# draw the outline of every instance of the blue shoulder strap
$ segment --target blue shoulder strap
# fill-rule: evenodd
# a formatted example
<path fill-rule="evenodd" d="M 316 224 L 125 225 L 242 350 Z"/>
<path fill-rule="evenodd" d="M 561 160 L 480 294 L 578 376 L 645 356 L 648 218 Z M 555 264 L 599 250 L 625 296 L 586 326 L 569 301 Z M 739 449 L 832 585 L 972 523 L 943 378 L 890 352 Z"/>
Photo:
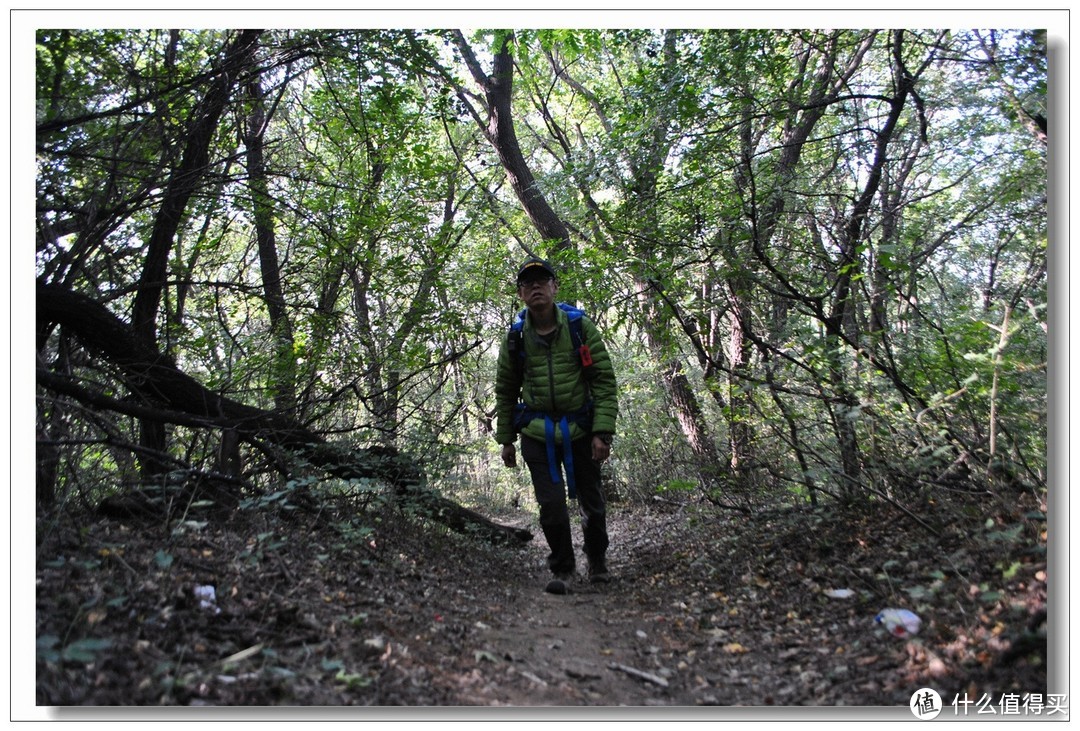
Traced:
<path fill-rule="evenodd" d="M 583 311 L 567 303 L 559 303 L 558 306 L 567 314 L 571 333 L 572 343 L 575 350 L 579 350 L 584 343 L 583 330 L 581 320 L 583 315 Z"/>
<path fill-rule="evenodd" d="M 573 349 L 578 353 L 579 359 L 583 369 L 588 370 L 593 364 L 591 353 L 584 336 L 582 321 L 584 311 L 565 303 L 560 303 L 559 306 L 567 313 L 569 322 Z"/>
<path fill-rule="evenodd" d="M 525 317 L 528 309 L 521 309 L 516 315 L 511 323 L 510 330 L 514 332 L 520 332 L 523 328 Z"/>

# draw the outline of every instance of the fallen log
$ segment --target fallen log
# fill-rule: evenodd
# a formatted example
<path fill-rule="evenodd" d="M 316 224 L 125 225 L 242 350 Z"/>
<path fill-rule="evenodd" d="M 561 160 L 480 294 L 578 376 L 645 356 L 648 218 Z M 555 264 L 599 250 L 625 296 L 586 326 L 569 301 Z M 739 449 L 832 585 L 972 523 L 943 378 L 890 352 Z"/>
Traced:
<path fill-rule="evenodd" d="M 145 401 L 141 405 L 109 397 L 39 367 L 38 386 L 76 399 L 88 405 L 144 417 L 152 414 L 163 422 L 232 430 L 247 443 L 269 443 L 300 456 L 330 475 L 342 478 L 373 478 L 387 483 L 397 495 L 413 500 L 435 519 L 455 531 L 477 535 L 494 542 L 524 544 L 533 538 L 530 530 L 499 524 L 430 490 L 423 472 L 408 456 L 387 448 L 358 449 L 328 443 L 322 436 L 282 414 L 253 407 L 212 392 L 176 366 L 170 358 L 136 338 L 130 326 L 96 300 L 62 287 L 37 283 L 36 304 L 40 346 L 46 333 L 58 324 L 77 338 L 84 346 L 118 368 L 126 387 Z"/>

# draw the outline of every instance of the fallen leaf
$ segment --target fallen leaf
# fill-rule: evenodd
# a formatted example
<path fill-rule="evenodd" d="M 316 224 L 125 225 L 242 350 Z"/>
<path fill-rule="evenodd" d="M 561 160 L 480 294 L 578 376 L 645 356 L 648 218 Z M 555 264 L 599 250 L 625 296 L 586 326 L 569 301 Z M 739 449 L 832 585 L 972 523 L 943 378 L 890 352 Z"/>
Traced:
<path fill-rule="evenodd" d="M 855 591 L 848 589 L 835 589 L 833 590 L 828 590 L 824 592 L 826 596 L 837 599 L 848 598 L 855 595 Z"/>

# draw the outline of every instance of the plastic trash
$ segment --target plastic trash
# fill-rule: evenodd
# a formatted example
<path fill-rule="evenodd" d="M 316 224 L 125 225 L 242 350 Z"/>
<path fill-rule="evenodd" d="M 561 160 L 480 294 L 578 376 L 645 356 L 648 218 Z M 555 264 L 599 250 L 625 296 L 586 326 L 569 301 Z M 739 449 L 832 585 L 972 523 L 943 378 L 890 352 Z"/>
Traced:
<path fill-rule="evenodd" d="M 199 585 L 194 588 L 194 595 L 199 601 L 199 605 L 201 609 L 206 610 L 214 614 L 218 614 L 221 610 L 216 604 L 216 594 L 214 586 L 210 585 Z"/>
<path fill-rule="evenodd" d="M 827 597 L 837 599 L 849 598 L 855 595 L 855 591 L 848 589 L 832 589 L 824 592 Z"/>
<path fill-rule="evenodd" d="M 921 625 L 921 619 L 914 613 L 905 609 L 887 608 L 876 614 L 875 623 L 883 625 L 890 634 L 897 637 L 907 637 L 918 633 Z"/>

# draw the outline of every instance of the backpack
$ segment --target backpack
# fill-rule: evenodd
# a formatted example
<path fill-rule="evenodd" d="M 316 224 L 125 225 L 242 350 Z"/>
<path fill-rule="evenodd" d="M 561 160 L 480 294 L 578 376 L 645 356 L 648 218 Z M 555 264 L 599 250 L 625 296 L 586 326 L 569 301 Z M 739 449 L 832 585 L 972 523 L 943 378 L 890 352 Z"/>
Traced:
<path fill-rule="evenodd" d="M 577 353 L 579 361 L 583 369 L 588 369 L 593 366 L 592 356 L 583 334 L 582 318 L 584 311 L 567 303 L 560 302 L 556 305 L 565 312 L 568 317 L 571 337 L 572 349 Z M 518 378 L 524 374 L 525 352 L 523 337 L 523 329 L 527 308 L 518 312 L 510 326 L 508 334 L 508 345 Z"/>

